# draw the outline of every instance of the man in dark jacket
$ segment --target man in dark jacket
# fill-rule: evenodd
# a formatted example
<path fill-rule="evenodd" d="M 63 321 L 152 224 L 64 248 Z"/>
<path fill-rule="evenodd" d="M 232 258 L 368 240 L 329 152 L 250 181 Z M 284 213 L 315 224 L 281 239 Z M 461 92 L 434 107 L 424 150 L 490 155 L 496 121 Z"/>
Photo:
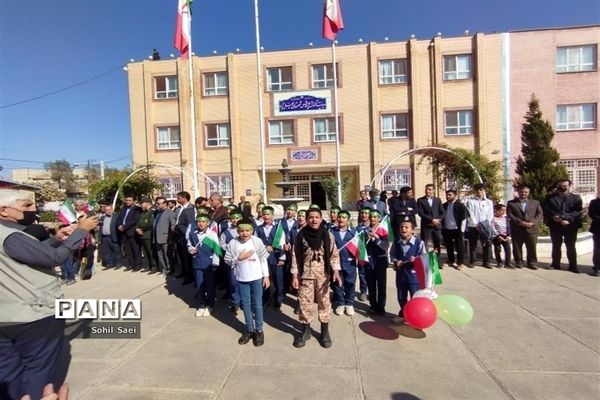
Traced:
<path fill-rule="evenodd" d="M 564 240 L 567 251 L 567 256 L 569 264 L 569 271 L 579 273 L 577 266 L 576 242 L 578 229 L 582 226 L 582 200 L 580 196 L 570 193 L 571 181 L 566 178 L 557 182 L 556 191 L 549 195 L 543 206 L 544 216 L 549 227 L 552 244 L 552 260 L 551 267 L 555 269 L 560 269 L 561 253 L 561 247 Z"/>
<path fill-rule="evenodd" d="M 140 215 L 140 209 L 134 202 L 134 198 L 131 196 L 126 196 L 124 200 L 124 207 L 121 209 L 117 218 L 117 229 L 119 232 L 120 240 L 123 246 L 126 257 L 126 264 L 129 269 L 140 270 L 142 267 L 142 259 L 141 259 L 139 243 L 136 237 L 136 230 L 135 232 Z"/>
<path fill-rule="evenodd" d="M 537 255 L 536 251 L 538 231 L 538 227 L 543 217 L 543 212 L 539 201 L 529 198 L 530 189 L 524 185 L 517 187 L 518 197 L 512 200 L 507 203 L 507 214 L 509 219 L 511 236 L 513 243 L 513 254 L 516 268 L 521 268 L 523 264 L 522 248 L 524 243 L 527 251 L 527 267 L 531 269 L 537 269 Z"/>
<path fill-rule="evenodd" d="M 441 223 L 444 217 L 444 211 L 440 197 L 434 197 L 434 184 L 427 184 L 425 187 L 425 195 L 417 200 L 418 214 L 421 219 L 421 230 L 420 235 L 429 252 L 429 237 L 432 236 L 433 249 L 436 253 L 440 254 L 441 242 L 441 233 L 442 225 Z"/>
<path fill-rule="evenodd" d="M 446 191 L 446 196 L 447 202 L 442 205 L 444 213 L 444 217 L 442 221 L 442 234 L 447 251 L 448 257 L 448 264 L 461 271 L 464 267 L 464 237 L 465 221 L 469 215 L 466 206 L 461 202 L 457 200 L 457 190 L 451 189 Z"/>
<path fill-rule="evenodd" d="M 152 243 L 152 230 L 154 222 L 154 211 L 152 208 L 152 201 L 145 197 L 142 201 L 142 209 L 136 230 L 141 240 L 141 253 L 142 251 L 144 269 L 146 270 L 158 272 L 156 265 Z"/>
<path fill-rule="evenodd" d="M 416 221 L 416 215 L 418 212 L 418 206 L 416 201 L 413 196 L 413 189 L 409 186 L 405 186 L 400 189 L 400 196 L 395 198 L 390 198 L 388 203 L 391 220 L 394 233 L 396 234 L 399 230 L 400 223 L 408 217 L 413 222 L 413 226 L 417 226 Z"/>

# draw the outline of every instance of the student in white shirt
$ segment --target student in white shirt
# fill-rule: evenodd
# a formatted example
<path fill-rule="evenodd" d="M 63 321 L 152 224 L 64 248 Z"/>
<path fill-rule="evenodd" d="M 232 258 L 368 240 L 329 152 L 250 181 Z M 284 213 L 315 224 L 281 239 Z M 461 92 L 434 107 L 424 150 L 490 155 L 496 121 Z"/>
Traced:
<path fill-rule="evenodd" d="M 267 259 L 269 255 L 261 239 L 253 235 L 253 225 L 250 219 L 240 219 L 237 225 L 238 237 L 230 241 L 226 249 L 224 260 L 233 270 L 235 278 L 239 285 L 240 297 L 246 325 L 246 330 L 238 340 L 239 345 L 247 344 L 252 339 L 254 346 L 260 346 L 264 344 L 263 322 L 263 306 L 262 302 L 263 288 L 267 289 L 270 285 Z"/>

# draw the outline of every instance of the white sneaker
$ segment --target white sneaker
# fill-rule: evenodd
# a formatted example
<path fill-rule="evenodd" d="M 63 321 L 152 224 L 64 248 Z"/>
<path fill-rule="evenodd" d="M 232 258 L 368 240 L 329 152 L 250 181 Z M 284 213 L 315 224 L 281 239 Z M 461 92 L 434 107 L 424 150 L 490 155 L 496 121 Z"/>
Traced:
<path fill-rule="evenodd" d="M 343 306 L 339 306 L 335 308 L 334 313 L 337 315 L 342 315 L 344 312 L 345 307 Z"/>
<path fill-rule="evenodd" d="M 204 315 L 204 312 L 207 310 L 204 308 L 198 308 L 196 311 L 195 315 L 196 317 L 200 317 Z"/>
<path fill-rule="evenodd" d="M 352 306 L 345 306 L 345 314 L 349 316 L 353 316 L 355 314 L 354 307 Z"/>
<path fill-rule="evenodd" d="M 399 316 L 394 316 L 392 320 L 393 323 L 396 324 L 400 325 L 404 323 L 404 318 Z"/>
<path fill-rule="evenodd" d="M 209 307 L 206 307 L 203 312 L 202 316 L 205 317 L 209 317 L 211 315 L 212 311 L 213 310 Z"/>

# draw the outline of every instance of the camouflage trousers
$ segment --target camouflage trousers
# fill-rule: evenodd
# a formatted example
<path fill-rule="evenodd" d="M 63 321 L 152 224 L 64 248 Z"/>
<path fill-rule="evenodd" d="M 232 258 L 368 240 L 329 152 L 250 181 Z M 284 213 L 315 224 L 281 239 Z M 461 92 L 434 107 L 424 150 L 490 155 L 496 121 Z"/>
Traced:
<path fill-rule="evenodd" d="M 310 324 L 312 320 L 313 303 L 316 301 L 318 306 L 318 320 L 323 323 L 327 323 L 330 321 L 331 303 L 329 294 L 330 280 L 328 276 L 323 272 L 315 273 L 313 270 L 312 279 L 300 279 L 300 284 L 298 292 L 299 308 L 300 308 L 299 319 L 302 324 Z"/>

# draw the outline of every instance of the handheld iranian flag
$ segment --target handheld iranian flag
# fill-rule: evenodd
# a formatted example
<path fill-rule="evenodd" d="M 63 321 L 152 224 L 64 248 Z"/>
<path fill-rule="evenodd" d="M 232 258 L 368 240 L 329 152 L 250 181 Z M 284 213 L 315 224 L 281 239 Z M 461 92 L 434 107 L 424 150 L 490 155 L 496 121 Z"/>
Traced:
<path fill-rule="evenodd" d="M 439 285 L 443 283 L 439 267 L 438 255 L 432 251 L 415 259 L 413 265 L 419 284 L 419 288 L 424 289 L 431 288 L 434 284 Z"/>
<path fill-rule="evenodd" d="M 285 232 L 283 228 L 283 223 L 285 222 L 279 222 L 276 229 L 273 240 L 272 246 L 274 249 L 278 249 L 281 250 L 286 241 L 286 237 Z"/>
<path fill-rule="evenodd" d="M 57 213 L 57 218 L 64 224 L 71 224 L 77 222 L 75 210 L 71 199 L 66 199 L 59 209 Z"/>
<path fill-rule="evenodd" d="M 345 245 L 344 245 L 351 254 L 357 259 L 359 264 L 363 266 L 368 263 L 368 255 L 367 255 L 365 239 L 362 231 L 356 233 L 354 237 Z"/>
<path fill-rule="evenodd" d="M 374 233 L 378 234 L 382 239 L 387 237 L 388 242 L 393 242 L 395 238 L 391 224 L 391 220 L 387 214 L 381 221 L 378 226 L 374 231 Z"/>
<path fill-rule="evenodd" d="M 221 248 L 217 234 L 212 230 L 208 228 L 207 233 L 202 240 L 202 244 L 208 247 L 214 251 L 214 253 L 221 257 L 223 254 L 222 248 Z"/>
<path fill-rule="evenodd" d="M 322 34 L 324 38 L 331 40 L 335 40 L 338 31 L 344 29 L 344 27 L 341 10 L 339 3 L 339 0 L 325 0 L 324 3 L 323 28 Z"/>
<path fill-rule="evenodd" d="M 190 33 L 190 12 L 191 0 L 178 0 L 178 11 L 176 21 L 176 28 L 174 42 L 174 47 L 180 51 L 182 58 L 187 58 L 189 53 Z"/>

